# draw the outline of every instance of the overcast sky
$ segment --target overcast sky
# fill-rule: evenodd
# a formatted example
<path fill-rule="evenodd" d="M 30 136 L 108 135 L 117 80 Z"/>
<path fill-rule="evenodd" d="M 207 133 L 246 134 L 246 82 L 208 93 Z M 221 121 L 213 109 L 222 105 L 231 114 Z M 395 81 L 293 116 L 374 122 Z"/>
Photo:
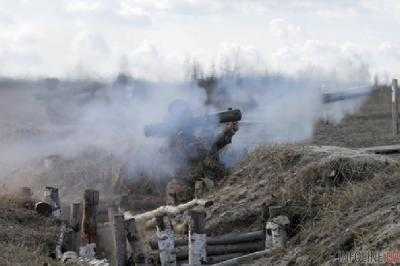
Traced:
<path fill-rule="evenodd" d="M 338 71 L 369 66 L 371 71 L 390 77 L 400 72 L 400 0 L 337 0 L 333 1 L 315 0 L 118 0 L 0 0 L 0 75 L 67 76 L 83 73 L 94 75 L 109 76 L 123 69 L 138 77 L 169 80 L 182 79 L 185 64 L 194 58 L 209 66 L 214 64 L 217 69 L 224 65 L 239 65 L 242 71 L 261 71 L 270 70 L 292 73 L 311 67 Z"/>

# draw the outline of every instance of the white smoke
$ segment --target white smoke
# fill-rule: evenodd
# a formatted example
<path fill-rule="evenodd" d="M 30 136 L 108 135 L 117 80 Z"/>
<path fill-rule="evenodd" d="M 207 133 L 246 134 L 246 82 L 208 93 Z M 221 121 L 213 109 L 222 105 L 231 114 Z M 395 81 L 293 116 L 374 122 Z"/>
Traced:
<path fill-rule="evenodd" d="M 1 117 L 1 143 L 0 158 L 3 177 L 13 177 L 12 172 L 33 160 L 40 160 L 48 156 L 55 155 L 73 159 L 90 147 L 96 147 L 127 163 L 133 176 L 144 174 L 148 175 L 171 177 L 179 166 L 168 151 L 168 138 L 149 138 L 144 135 L 145 126 L 159 122 L 175 123 L 166 119 L 168 115 L 168 105 L 176 99 L 187 101 L 196 117 L 212 112 L 226 110 L 226 108 L 238 108 L 242 110 L 244 123 L 228 148 L 231 153 L 241 154 L 260 144 L 280 142 L 301 142 L 312 137 L 314 125 L 318 119 L 329 117 L 338 122 L 346 113 L 354 111 L 361 104 L 360 100 L 353 100 L 327 107 L 322 103 L 322 94 L 324 90 L 338 91 L 370 81 L 368 70 L 363 66 L 354 70 L 353 77 L 358 77 L 350 81 L 334 75 L 335 71 L 326 72 L 313 69 L 304 71 L 292 76 L 277 74 L 244 73 L 231 69 L 217 78 L 216 93 L 212 95 L 216 104 L 208 106 L 206 91 L 194 82 L 153 82 L 131 79 L 127 76 L 120 76 L 116 82 L 87 79 L 58 81 L 54 80 L 36 81 L 23 81 L 19 86 L 3 84 L 0 92 L 3 111 Z M 235 160 L 225 155 L 224 159 L 229 165 Z M 16 136 L 15 132 L 23 132 L 22 136 Z M 12 128 L 10 134 L 6 132 L 8 128 Z M 7 134 L 13 137 L 6 138 Z"/>

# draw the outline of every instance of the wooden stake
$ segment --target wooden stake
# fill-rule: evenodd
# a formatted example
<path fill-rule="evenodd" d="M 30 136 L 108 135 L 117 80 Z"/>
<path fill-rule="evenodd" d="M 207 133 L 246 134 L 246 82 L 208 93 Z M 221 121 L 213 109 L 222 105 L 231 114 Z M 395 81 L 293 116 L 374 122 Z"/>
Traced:
<path fill-rule="evenodd" d="M 33 209 L 34 205 L 34 203 L 32 199 L 32 191 L 30 187 L 22 187 L 21 190 L 21 195 L 22 205 L 27 208 L 29 209 Z"/>
<path fill-rule="evenodd" d="M 71 203 L 70 220 L 70 226 L 73 228 L 74 232 L 72 234 L 72 239 L 74 251 L 79 252 L 80 240 L 79 233 L 81 229 L 80 227 L 80 223 L 82 219 L 82 207 L 81 203 L 73 203 L 72 205 Z"/>
<path fill-rule="evenodd" d="M 115 241 L 115 261 L 114 265 L 119 266 L 125 266 L 127 257 L 126 250 L 127 252 L 126 241 L 126 233 L 125 229 L 124 216 L 118 214 L 113 216 L 113 225 Z"/>
<path fill-rule="evenodd" d="M 160 257 L 160 261 L 162 266 L 176 266 L 176 262 L 175 239 L 175 235 L 170 223 L 168 217 L 164 216 L 158 216 L 157 219 L 157 233 L 158 245 Z"/>
<path fill-rule="evenodd" d="M 113 219 L 116 214 L 118 214 L 118 209 L 117 207 L 113 205 L 113 206 L 108 207 L 107 211 L 108 213 L 108 221 L 111 223 L 113 223 Z"/>
<path fill-rule="evenodd" d="M 189 230 L 189 265 L 198 265 L 205 264 L 207 260 L 206 253 L 206 240 L 205 227 L 206 211 L 196 211 L 192 210 L 188 212 L 190 217 Z"/>
<path fill-rule="evenodd" d="M 44 194 L 44 201 L 52 206 L 52 216 L 56 218 L 60 218 L 61 216 L 61 208 L 60 204 L 59 193 L 58 188 L 52 187 L 45 187 Z"/>
<path fill-rule="evenodd" d="M 80 230 L 80 222 L 82 218 L 82 208 L 81 203 L 73 203 L 71 204 L 70 219 L 70 224 L 71 226 L 76 232 Z"/>
<path fill-rule="evenodd" d="M 273 249 L 271 250 L 281 249 L 285 248 L 287 237 L 286 227 L 290 224 L 290 222 L 287 216 L 280 215 L 269 220 L 266 225 L 267 232 L 266 245 L 266 249 Z"/>
<path fill-rule="evenodd" d="M 399 131 L 399 121 L 398 98 L 398 83 L 397 79 L 393 79 L 392 82 L 392 120 L 393 136 L 394 136 L 398 135 Z"/>
<path fill-rule="evenodd" d="M 63 254 L 62 249 L 64 242 L 65 235 L 66 231 L 66 225 L 64 221 L 61 226 L 60 233 L 57 240 L 56 245 L 56 251 L 55 249 L 56 257 L 59 261 L 60 260 Z"/>
<path fill-rule="evenodd" d="M 87 189 L 89 190 L 85 190 L 84 194 L 83 213 L 81 239 L 83 245 L 92 243 L 96 243 L 96 238 L 97 232 L 96 228 L 97 226 L 97 222 L 96 217 L 99 200 L 99 192 L 95 190 Z"/>
<path fill-rule="evenodd" d="M 24 201 L 31 201 L 32 199 L 32 191 L 30 187 L 22 187 L 21 190 L 21 196 Z"/>

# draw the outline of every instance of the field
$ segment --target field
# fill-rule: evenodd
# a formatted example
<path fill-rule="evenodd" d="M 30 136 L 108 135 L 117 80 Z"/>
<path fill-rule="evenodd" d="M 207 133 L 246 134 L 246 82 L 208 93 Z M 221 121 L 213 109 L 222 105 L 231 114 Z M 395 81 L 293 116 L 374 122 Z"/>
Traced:
<path fill-rule="evenodd" d="M 364 153 L 357 148 L 400 143 L 400 137 L 393 137 L 392 132 L 391 102 L 390 87 L 381 87 L 365 100 L 356 113 L 346 115 L 340 122 L 321 120 L 316 123 L 312 138 L 304 142 L 293 144 L 262 145 L 231 169 L 229 175 L 218 183 L 215 191 L 206 196 L 215 203 L 207 212 L 207 231 L 209 235 L 262 229 L 263 225 L 260 220 L 261 205 L 279 205 L 289 209 L 297 209 L 292 213 L 289 231 L 290 238 L 287 249 L 270 257 L 251 262 L 256 265 L 276 264 L 317 265 L 332 262 L 339 251 L 357 251 L 366 250 L 389 251 L 399 249 L 400 243 L 397 239 L 400 233 L 395 225 L 400 217 L 398 205 L 400 188 L 398 179 L 400 169 L 397 158 Z M 54 249 L 58 224 L 48 219 L 39 216 L 32 211 L 21 208 L 8 197 L 1 197 L 0 202 L 0 248 L 7 251 L 0 254 L 0 265 L 29 265 L 55 264 L 49 257 Z M 41 161 L 36 161 L 18 172 L 27 181 L 31 179 L 40 183 L 30 183 L 37 190 L 44 184 L 62 181 L 61 198 L 68 201 L 74 201 L 85 187 L 94 186 L 105 194 L 110 195 L 111 182 L 108 177 L 115 174 L 114 167 L 122 165 L 103 151 L 94 149 L 80 154 L 74 160 L 55 157 L 50 169 L 45 167 Z"/>

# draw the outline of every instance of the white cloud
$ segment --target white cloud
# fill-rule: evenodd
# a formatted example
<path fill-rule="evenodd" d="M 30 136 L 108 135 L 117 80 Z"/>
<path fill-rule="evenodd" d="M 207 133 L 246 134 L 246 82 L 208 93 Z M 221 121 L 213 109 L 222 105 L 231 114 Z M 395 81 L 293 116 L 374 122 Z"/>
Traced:
<path fill-rule="evenodd" d="M 303 39 L 305 38 L 305 34 L 301 27 L 297 25 L 290 23 L 285 19 L 279 18 L 274 18 L 276 19 L 272 19 L 269 23 L 269 29 L 272 35 L 279 39 L 283 40 L 284 41 L 290 41 Z"/>
<path fill-rule="evenodd" d="M 222 43 L 220 47 L 218 52 L 217 57 L 216 67 L 220 70 L 224 72 L 239 72 L 245 74 L 258 73 L 256 72 L 264 71 L 266 67 L 262 57 L 259 52 L 255 47 L 246 45 L 240 45 L 236 43 Z"/>
<path fill-rule="evenodd" d="M 310 65 L 325 68 L 337 68 L 338 62 L 345 62 L 343 68 L 350 62 L 367 62 L 373 70 L 393 72 L 399 70 L 397 31 L 399 25 L 400 4 L 394 0 L 337 1 L 309 0 L 300 1 L 290 0 L 283 1 L 207 0 L 42 0 L 33 1 L 12 0 L 0 0 L 0 57 L 5 67 L 0 68 L 0 74 L 17 74 L 24 75 L 27 71 L 39 75 L 62 75 L 78 64 L 100 74 L 118 72 L 118 60 L 126 54 L 132 72 L 138 76 L 156 78 L 175 79 L 184 76 L 183 57 L 196 58 L 207 66 L 213 63 L 238 68 L 243 72 L 259 71 L 265 68 L 271 68 L 293 73 Z"/>
<path fill-rule="evenodd" d="M 76 12 L 93 12 L 98 11 L 104 8 L 101 3 L 101 2 L 93 0 L 87 1 L 89 0 L 68 0 L 65 4 L 65 8 L 67 12 L 75 13 Z"/>

